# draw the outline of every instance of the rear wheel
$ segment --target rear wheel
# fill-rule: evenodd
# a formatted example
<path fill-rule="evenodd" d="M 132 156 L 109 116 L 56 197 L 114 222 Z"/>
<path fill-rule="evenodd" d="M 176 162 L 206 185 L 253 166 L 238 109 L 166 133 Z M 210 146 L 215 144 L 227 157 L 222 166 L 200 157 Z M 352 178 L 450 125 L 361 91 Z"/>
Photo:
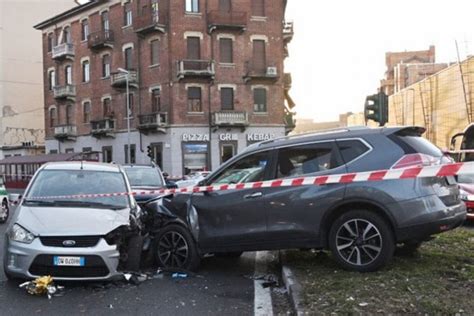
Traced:
<path fill-rule="evenodd" d="M 9 209 L 8 202 L 7 200 L 3 200 L 1 206 L 0 223 L 4 223 L 8 220 L 9 214 Z"/>
<path fill-rule="evenodd" d="M 335 220 L 331 228 L 329 236 L 329 246 L 336 260 L 344 269 L 366 272 L 374 271 L 386 265 L 392 257 L 395 249 L 394 237 L 390 228 L 383 218 L 367 210 L 354 210 L 343 214 Z"/>
<path fill-rule="evenodd" d="M 191 235 L 187 229 L 179 225 L 170 225 L 163 228 L 159 233 L 156 239 L 154 248 L 155 258 L 160 266 L 168 268 L 191 270 L 191 271 L 196 270 L 200 262 L 200 258 L 197 249 L 196 245 Z"/>

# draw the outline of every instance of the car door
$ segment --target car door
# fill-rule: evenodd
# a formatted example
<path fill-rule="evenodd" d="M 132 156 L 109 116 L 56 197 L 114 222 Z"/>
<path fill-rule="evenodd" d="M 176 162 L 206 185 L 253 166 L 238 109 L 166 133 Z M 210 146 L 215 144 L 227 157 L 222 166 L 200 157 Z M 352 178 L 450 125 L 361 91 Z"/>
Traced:
<path fill-rule="evenodd" d="M 233 249 L 250 250 L 255 248 L 263 239 L 266 232 L 266 214 L 263 201 L 265 194 L 264 189 L 251 189 L 227 190 L 192 194 L 191 202 L 198 214 L 199 230 L 199 240 L 200 248 L 207 252 Z M 268 179 L 271 161 L 271 156 L 268 150 L 245 156 L 231 164 L 206 181 L 205 185 L 218 185 L 255 182 Z"/>
<path fill-rule="evenodd" d="M 268 238 L 280 248 L 293 247 L 305 247 L 308 243 L 312 244 L 316 241 L 320 228 L 322 217 L 325 211 L 343 198 L 345 189 L 345 184 L 330 184 L 326 185 L 313 185 L 275 188 L 266 194 L 265 208 L 267 212 L 267 220 Z M 308 176 L 320 176 L 345 173 L 346 169 L 343 163 L 334 140 L 315 143 L 298 145 L 277 149 L 274 178 L 290 178 Z"/>

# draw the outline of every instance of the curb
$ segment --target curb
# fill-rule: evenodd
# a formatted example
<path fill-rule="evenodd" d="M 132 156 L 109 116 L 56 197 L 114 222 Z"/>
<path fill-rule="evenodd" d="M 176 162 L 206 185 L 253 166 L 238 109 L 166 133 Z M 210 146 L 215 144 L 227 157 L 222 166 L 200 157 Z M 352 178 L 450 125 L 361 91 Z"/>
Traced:
<path fill-rule="evenodd" d="M 289 265 L 286 264 L 285 253 L 281 251 L 279 253 L 279 259 L 281 267 L 281 274 L 283 282 L 287 290 L 292 307 L 295 312 L 297 316 L 305 315 L 302 302 L 302 288 L 295 275 L 291 269 Z"/>

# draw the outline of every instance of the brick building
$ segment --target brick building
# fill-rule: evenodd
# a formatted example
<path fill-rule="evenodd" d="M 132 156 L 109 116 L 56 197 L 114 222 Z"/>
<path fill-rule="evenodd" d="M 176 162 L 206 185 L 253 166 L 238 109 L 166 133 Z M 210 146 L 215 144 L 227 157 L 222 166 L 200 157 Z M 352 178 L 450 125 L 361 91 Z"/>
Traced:
<path fill-rule="evenodd" d="M 291 78 L 284 74 L 283 60 L 287 55 L 287 44 L 293 36 L 292 24 L 284 23 L 286 0 L 97 0 L 76 7 L 35 26 L 43 34 L 46 146 L 48 152 L 77 152 L 90 150 L 101 151 L 104 161 L 147 163 L 147 146 L 151 146 L 154 159 L 166 171 L 173 175 L 185 174 L 194 170 L 215 169 L 223 162 L 253 142 L 284 135 L 286 131 L 285 116 L 289 111 L 285 102 L 292 106 L 288 94 Z M 131 108 L 127 120 L 127 102 Z M 127 133 L 129 123 L 131 132 Z"/>

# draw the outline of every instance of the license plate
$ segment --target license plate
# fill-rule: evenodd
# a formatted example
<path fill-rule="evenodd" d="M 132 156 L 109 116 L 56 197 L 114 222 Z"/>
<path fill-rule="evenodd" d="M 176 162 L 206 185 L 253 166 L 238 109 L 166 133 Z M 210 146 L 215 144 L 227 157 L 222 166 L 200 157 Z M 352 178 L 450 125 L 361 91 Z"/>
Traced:
<path fill-rule="evenodd" d="M 54 256 L 53 261 L 54 266 L 84 266 L 85 264 L 85 258 L 83 257 L 78 257 L 60 256 Z"/>

